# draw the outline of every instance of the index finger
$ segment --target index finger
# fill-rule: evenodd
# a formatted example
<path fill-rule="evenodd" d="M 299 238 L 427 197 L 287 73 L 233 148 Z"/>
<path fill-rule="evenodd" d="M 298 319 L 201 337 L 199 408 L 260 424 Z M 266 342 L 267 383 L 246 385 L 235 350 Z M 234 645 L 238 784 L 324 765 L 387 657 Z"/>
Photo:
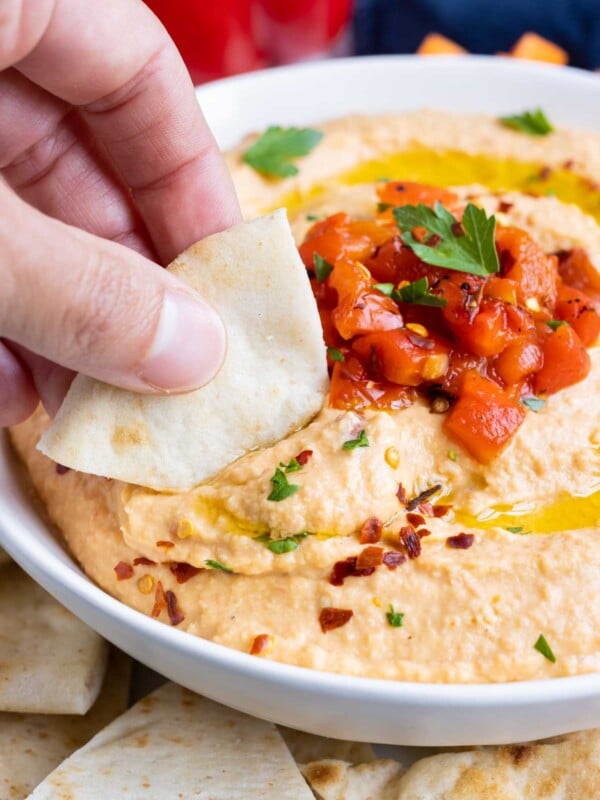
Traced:
<path fill-rule="evenodd" d="M 25 76 L 55 95 L 80 108 L 85 120 L 102 144 L 131 192 L 161 258 L 166 262 L 199 238 L 230 226 L 240 220 L 240 212 L 231 179 L 198 104 L 191 80 L 177 49 L 156 17 L 140 0 L 105 0 L 101 3 L 82 3 L 78 0 L 13 0 L 13 13 L 25 20 L 36 18 L 36 24 L 20 24 L 16 18 L 12 37 L 0 34 L 0 68 L 10 59 Z"/>

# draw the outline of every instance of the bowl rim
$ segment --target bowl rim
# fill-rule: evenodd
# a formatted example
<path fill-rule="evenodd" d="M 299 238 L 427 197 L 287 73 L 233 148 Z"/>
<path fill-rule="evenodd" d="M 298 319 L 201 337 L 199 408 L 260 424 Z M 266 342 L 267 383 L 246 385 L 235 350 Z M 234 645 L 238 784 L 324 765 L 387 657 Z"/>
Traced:
<path fill-rule="evenodd" d="M 162 645 L 196 660 L 204 660 L 258 680 L 293 686 L 298 689 L 337 694 L 356 694 L 367 700 L 407 705 L 435 705 L 465 709 L 500 704 L 506 707 L 539 705 L 549 702 L 572 700 L 600 694 L 600 672 L 572 676 L 496 683 L 435 683 L 375 678 L 334 673 L 260 658 L 177 629 L 145 615 L 113 597 L 88 578 L 68 551 L 68 565 L 49 547 L 40 548 L 35 535 L 21 521 L 12 520 L 3 491 L 0 495 L 0 543 L 19 565 L 51 593 L 55 594 L 52 584 L 58 585 L 86 606 L 125 627 L 134 629 L 148 641 L 157 640 Z M 372 64 L 421 64 L 429 70 L 446 70 L 453 65 L 471 64 L 479 70 L 505 71 L 509 73 L 551 76 L 554 81 L 570 84 L 574 81 L 585 83 L 600 92 L 600 77 L 575 67 L 554 67 L 534 62 L 479 55 L 422 57 L 422 55 L 392 55 L 359 56 L 289 65 L 228 77 L 196 87 L 196 94 L 201 103 L 213 94 L 227 88 L 244 87 L 308 73 L 334 72 Z M 0 432 L 0 488 L 7 479 L 17 482 L 14 451 L 5 430 Z M 52 530 L 19 485 L 19 502 L 27 515 L 32 514 L 52 535 Z"/>

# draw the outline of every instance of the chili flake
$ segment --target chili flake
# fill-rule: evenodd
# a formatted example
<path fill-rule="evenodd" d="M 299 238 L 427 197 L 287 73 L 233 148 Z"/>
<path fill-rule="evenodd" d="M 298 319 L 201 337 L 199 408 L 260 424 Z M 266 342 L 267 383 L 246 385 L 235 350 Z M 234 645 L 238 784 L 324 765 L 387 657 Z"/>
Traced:
<path fill-rule="evenodd" d="M 367 567 L 363 569 L 358 569 L 357 566 L 358 557 L 352 556 L 340 561 L 336 562 L 333 567 L 329 580 L 330 583 L 335 586 L 342 586 L 347 577 L 366 577 L 371 575 L 375 572 L 375 567 Z"/>
<path fill-rule="evenodd" d="M 178 584 L 183 584 L 202 571 L 202 569 L 185 562 L 174 562 L 170 564 L 170 569 L 176 579 Z"/>
<path fill-rule="evenodd" d="M 401 504 L 406 506 L 408 502 L 408 496 L 405 489 L 401 483 L 400 483 L 397 490 L 396 494 Z"/>
<path fill-rule="evenodd" d="M 297 463 L 302 466 L 306 465 L 311 458 L 313 454 L 313 450 L 302 450 L 295 458 Z"/>
<path fill-rule="evenodd" d="M 133 565 L 136 566 L 141 565 L 152 566 L 156 565 L 156 562 L 152 560 L 145 557 L 137 557 L 133 559 Z"/>
<path fill-rule="evenodd" d="M 384 552 L 382 547 L 370 546 L 363 549 L 357 558 L 356 566 L 358 570 L 368 569 L 372 567 L 375 568 L 379 566 L 383 563 L 383 556 Z"/>
<path fill-rule="evenodd" d="M 179 625 L 185 618 L 178 606 L 176 595 L 173 591 L 168 590 L 165 594 L 167 609 L 170 623 L 173 627 Z"/>
<path fill-rule="evenodd" d="M 391 570 L 395 570 L 398 566 L 406 562 L 407 558 L 404 554 L 398 551 L 388 551 L 384 553 L 383 562 L 387 568 Z"/>
<path fill-rule="evenodd" d="M 159 617 L 160 613 L 167 607 L 167 602 L 165 593 L 163 587 L 162 582 L 158 581 L 156 586 L 155 597 L 155 601 L 151 612 L 151 616 L 155 618 Z"/>
<path fill-rule="evenodd" d="M 133 566 L 131 564 L 121 561 L 114 568 L 118 581 L 129 579 L 133 576 L 134 572 Z"/>
<path fill-rule="evenodd" d="M 260 634 L 254 638 L 249 652 L 252 655 L 259 655 L 265 652 L 269 647 L 271 643 L 271 636 L 268 634 Z"/>
<path fill-rule="evenodd" d="M 454 536 L 448 537 L 446 541 L 447 545 L 448 546 L 455 549 L 468 549 L 473 545 L 474 541 L 474 535 L 462 532 Z"/>
<path fill-rule="evenodd" d="M 160 548 L 167 549 L 174 547 L 174 543 L 170 541 L 166 540 L 160 540 L 156 542 L 156 546 Z"/>
<path fill-rule="evenodd" d="M 383 524 L 381 520 L 376 517 L 370 517 L 365 521 L 360 530 L 360 544 L 374 544 L 381 540 L 383 528 Z"/>
<path fill-rule="evenodd" d="M 416 532 L 411 526 L 405 526 L 400 529 L 399 536 L 400 542 L 406 553 L 411 560 L 415 559 L 421 555 L 421 544 L 419 535 Z"/>
<path fill-rule="evenodd" d="M 354 613 L 352 610 L 335 608 L 333 607 L 326 607 L 321 610 L 319 617 L 319 622 L 322 632 L 325 633 L 329 631 L 344 626 L 353 617 Z"/>
<path fill-rule="evenodd" d="M 421 527 L 425 525 L 425 520 L 423 516 L 419 514 L 413 513 L 407 513 L 407 519 L 408 523 L 415 529 Z"/>

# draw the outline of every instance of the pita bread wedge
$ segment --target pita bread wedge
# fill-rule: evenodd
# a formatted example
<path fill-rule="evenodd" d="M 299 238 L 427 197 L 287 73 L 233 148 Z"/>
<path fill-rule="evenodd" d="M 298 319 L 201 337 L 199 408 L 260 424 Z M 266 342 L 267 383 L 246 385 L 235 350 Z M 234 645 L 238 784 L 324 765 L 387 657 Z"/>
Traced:
<path fill-rule="evenodd" d="M 490 747 L 458 753 L 436 755 L 416 762 L 401 779 L 396 800 L 589 800 L 600 797 L 600 729 L 565 736 L 557 741 L 500 747 Z"/>
<path fill-rule="evenodd" d="M 328 759 L 306 764 L 301 767 L 304 776 L 319 800 L 399 800 L 398 792 L 399 782 L 404 770 L 400 764 L 394 760 L 380 759 L 364 764 L 352 765 L 344 761 Z"/>
<path fill-rule="evenodd" d="M 130 658 L 117 651 L 112 651 L 106 678 L 97 701 L 85 716 L 63 715 L 29 715 L 0 713 L 0 800 L 23 800 L 54 769 L 73 752 L 85 744 L 95 733 L 126 710 L 129 692 Z"/>
<path fill-rule="evenodd" d="M 0 566 L 10 562 L 10 557 L 1 547 L 0 550 Z"/>
<path fill-rule="evenodd" d="M 171 264 L 168 270 L 199 292 L 220 312 L 228 334 L 228 350 L 224 365 L 215 379 L 207 386 L 185 395 L 153 397 L 127 392 L 80 375 L 75 379 L 57 416 L 38 444 L 42 452 L 57 462 L 81 471 L 110 477 L 160 490 L 183 490 L 205 480 L 249 450 L 273 444 L 304 425 L 321 409 L 327 387 L 326 355 L 318 313 L 305 269 L 294 243 L 284 210 L 279 211 L 207 238 L 193 245 Z"/>
<path fill-rule="evenodd" d="M 311 734 L 282 726 L 277 727 L 296 762 L 300 764 L 306 764 L 313 761 L 334 759 L 352 763 L 365 763 L 377 759 L 371 744 L 329 738 Z"/>
<path fill-rule="evenodd" d="M 99 693 L 105 671 L 109 647 L 104 640 L 58 603 L 14 564 L 9 564 L 0 568 L 0 711 L 40 714 L 86 714 Z"/>
<path fill-rule="evenodd" d="M 53 772 L 31 795 L 31 800 L 105 800 L 163 798 L 205 798 L 211 800 L 314 800 L 312 795 L 275 726 L 228 709 L 191 693 L 173 684 L 168 684 L 144 699 L 100 733 Z"/>

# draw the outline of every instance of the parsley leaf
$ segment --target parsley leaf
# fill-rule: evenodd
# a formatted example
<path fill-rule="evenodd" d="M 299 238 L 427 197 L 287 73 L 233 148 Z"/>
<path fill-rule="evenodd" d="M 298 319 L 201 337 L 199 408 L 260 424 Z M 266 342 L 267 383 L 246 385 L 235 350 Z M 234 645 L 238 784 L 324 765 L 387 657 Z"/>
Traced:
<path fill-rule="evenodd" d="M 306 128 L 271 126 L 261 135 L 243 155 L 243 160 L 255 170 L 265 175 L 282 178 L 289 177 L 298 174 L 298 168 L 292 163 L 291 159 L 304 156 L 311 152 L 323 137 L 323 133 L 314 129 Z"/>
<path fill-rule="evenodd" d="M 543 398 L 535 397 L 525 397 L 521 399 L 521 404 L 525 406 L 532 411 L 536 413 L 540 411 L 544 407 L 546 402 Z"/>
<path fill-rule="evenodd" d="M 301 487 L 298 485 L 290 484 L 284 472 L 278 467 L 275 471 L 274 475 L 270 478 L 273 488 L 267 498 L 268 500 L 278 502 L 283 500 L 295 494 Z"/>
<path fill-rule="evenodd" d="M 389 609 L 390 610 L 386 613 L 386 617 L 390 626 L 398 628 L 403 626 L 404 612 L 395 612 L 393 605 L 390 604 Z"/>
<path fill-rule="evenodd" d="M 388 297 L 391 296 L 394 290 L 394 283 L 375 283 L 372 288 L 375 289 Z"/>
<path fill-rule="evenodd" d="M 207 559 L 205 562 L 206 565 L 214 569 L 217 569 L 229 573 L 233 573 L 233 570 L 229 567 L 215 560 Z"/>
<path fill-rule="evenodd" d="M 513 534 L 523 535 L 527 535 L 530 531 L 525 531 L 523 526 L 506 526 L 505 530 Z"/>
<path fill-rule="evenodd" d="M 406 205 L 394 209 L 394 217 L 399 229 L 403 234 L 403 242 L 412 249 L 421 260 L 432 265 L 486 277 L 499 271 L 499 263 L 494 238 L 496 221 L 494 216 L 488 217 L 483 209 L 469 203 L 464 211 L 461 225 L 453 215 L 437 201 L 433 209 L 421 204 L 416 206 Z M 424 227 L 428 234 L 436 236 L 439 241 L 433 246 L 418 242 L 411 232 L 418 227 Z"/>
<path fill-rule="evenodd" d="M 263 542 L 268 549 L 275 554 L 284 554 L 296 550 L 301 540 L 307 537 L 308 533 L 304 532 L 283 539 L 275 540 L 271 539 L 268 534 L 258 537 L 259 541 Z"/>
<path fill-rule="evenodd" d="M 327 347 L 327 353 L 333 362 L 344 362 L 345 359 L 343 353 L 339 349 L 332 347 Z"/>
<path fill-rule="evenodd" d="M 314 263 L 315 274 L 318 282 L 321 283 L 329 276 L 333 269 L 333 265 L 326 260 L 316 252 L 315 252 L 313 257 Z"/>
<path fill-rule="evenodd" d="M 539 652 L 547 659 L 553 663 L 556 663 L 556 657 L 547 641 L 543 635 L 544 634 L 540 634 L 537 640 L 534 645 L 534 648 Z"/>
<path fill-rule="evenodd" d="M 368 447 L 370 444 L 367 436 L 363 428 L 360 432 L 357 438 L 344 442 L 342 448 L 344 450 L 353 450 L 359 447 Z"/>
<path fill-rule="evenodd" d="M 411 304 L 443 308 L 447 305 L 447 300 L 434 294 L 429 291 L 429 285 L 427 277 L 423 277 L 393 292 L 392 296 L 395 301 Z"/>
<path fill-rule="evenodd" d="M 382 213 L 393 207 L 393 204 L 385 202 L 379 202 L 377 205 L 377 211 L 378 213 Z"/>
<path fill-rule="evenodd" d="M 316 221 L 320 219 L 319 215 L 311 213 L 307 214 L 306 215 L 306 220 L 309 221 Z"/>
<path fill-rule="evenodd" d="M 286 474 L 289 473 L 298 471 L 302 469 L 302 465 L 301 465 L 294 456 L 287 465 L 284 462 L 280 462 L 279 467 L 283 469 Z"/>
<path fill-rule="evenodd" d="M 555 331 L 560 327 L 563 325 L 568 325 L 568 323 L 564 320 L 548 320 L 546 323 L 548 327 L 549 327 L 554 331 Z"/>
<path fill-rule="evenodd" d="M 542 136 L 551 133 L 554 129 L 542 110 L 538 108 L 531 111 L 525 111 L 521 114 L 505 116 L 500 118 L 501 124 L 512 129 L 535 136 Z"/>

